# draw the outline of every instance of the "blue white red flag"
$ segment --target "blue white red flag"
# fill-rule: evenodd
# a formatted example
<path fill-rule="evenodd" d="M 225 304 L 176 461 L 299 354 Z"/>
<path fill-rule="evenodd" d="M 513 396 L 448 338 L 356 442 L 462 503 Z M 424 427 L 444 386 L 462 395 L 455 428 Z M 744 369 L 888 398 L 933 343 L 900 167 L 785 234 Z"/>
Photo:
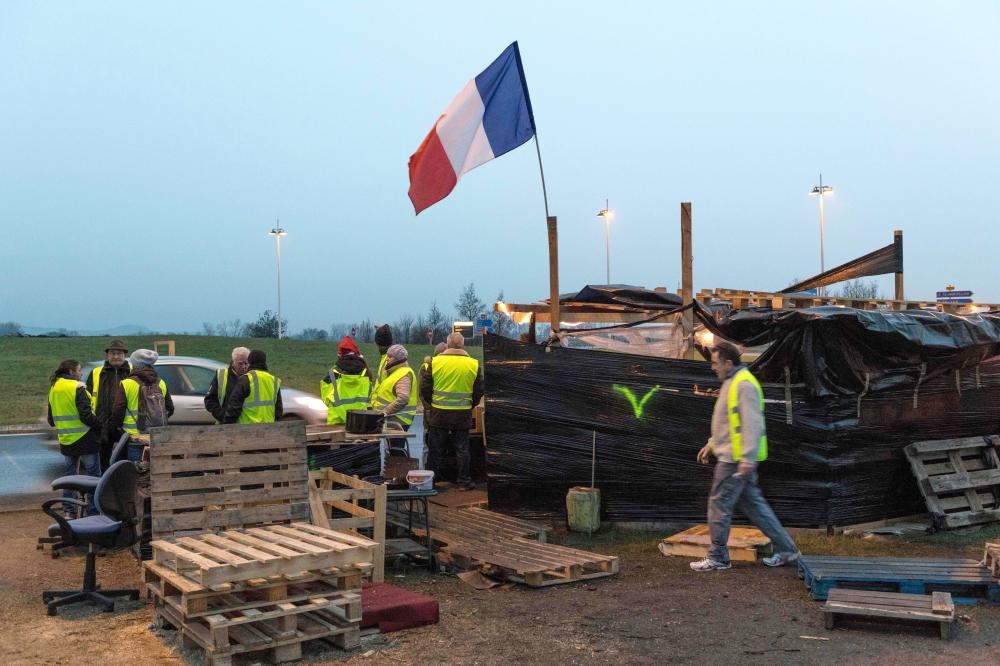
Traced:
<path fill-rule="evenodd" d="M 517 43 L 514 42 L 487 68 L 467 84 L 446 109 L 409 161 L 410 188 L 408 193 L 417 214 L 449 195 L 463 174 L 523 144 L 535 135 L 535 125 Z"/>

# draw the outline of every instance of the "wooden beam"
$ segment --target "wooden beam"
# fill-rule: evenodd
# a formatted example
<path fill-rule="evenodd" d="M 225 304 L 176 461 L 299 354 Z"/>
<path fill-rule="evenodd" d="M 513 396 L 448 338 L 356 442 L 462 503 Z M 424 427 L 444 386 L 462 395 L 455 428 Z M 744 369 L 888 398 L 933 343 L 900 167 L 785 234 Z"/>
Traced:
<path fill-rule="evenodd" d="M 551 330 L 550 337 L 559 331 L 560 311 L 558 277 L 558 253 L 557 216 L 547 216 L 549 258 L 550 288 L 550 322 Z"/>
<path fill-rule="evenodd" d="M 681 209 L 681 291 L 682 303 L 685 307 L 693 302 L 693 267 L 691 202 L 681 202 Z M 694 315 L 693 310 L 687 310 L 683 316 L 683 328 L 685 333 L 691 340 L 688 351 L 687 358 L 692 359 L 696 353 L 693 343 Z"/>
<path fill-rule="evenodd" d="M 895 273 L 895 287 L 894 300 L 899 301 L 905 300 L 904 291 L 904 274 L 902 270 Z M 897 247 L 897 251 L 902 257 L 903 247 L 903 234 L 902 230 L 894 230 L 894 243 Z"/>

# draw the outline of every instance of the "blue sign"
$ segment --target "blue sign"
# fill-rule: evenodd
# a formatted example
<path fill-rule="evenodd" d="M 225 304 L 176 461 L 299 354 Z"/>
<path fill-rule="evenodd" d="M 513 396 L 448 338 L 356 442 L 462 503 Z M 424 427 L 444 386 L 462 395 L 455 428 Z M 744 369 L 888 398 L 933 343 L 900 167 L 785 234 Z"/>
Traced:
<path fill-rule="evenodd" d="M 965 290 L 959 291 L 953 290 L 951 291 L 940 291 L 936 292 L 937 299 L 946 299 L 951 300 L 955 298 L 971 298 L 973 295 L 973 291 Z"/>
<path fill-rule="evenodd" d="M 489 319 L 480 319 L 478 317 L 474 323 L 474 335 L 478 336 L 482 334 L 484 330 L 488 332 L 493 333 L 493 321 Z"/>
<path fill-rule="evenodd" d="M 937 301 L 939 303 L 970 303 L 970 304 L 974 302 L 972 298 L 938 298 Z"/>

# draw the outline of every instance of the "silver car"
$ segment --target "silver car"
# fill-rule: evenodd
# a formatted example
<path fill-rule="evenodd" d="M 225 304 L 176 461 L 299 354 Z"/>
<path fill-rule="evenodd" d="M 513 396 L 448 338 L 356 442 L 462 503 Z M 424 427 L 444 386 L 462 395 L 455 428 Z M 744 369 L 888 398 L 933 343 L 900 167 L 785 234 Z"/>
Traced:
<path fill-rule="evenodd" d="M 165 382 L 173 400 L 175 411 L 169 422 L 176 425 L 214 423 L 214 417 L 205 409 L 204 400 L 217 370 L 228 366 L 212 359 L 184 356 L 160 356 L 154 367 L 160 377 Z M 284 419 L 300 419 L 311 425 L 324 425 L 327 418 L 327 407 L 317 395 L 282 386 L 281 393 Z M 103 365 L 103 361 L 86 364 L 81 377 L 86 380 L 92 370 Z"/>

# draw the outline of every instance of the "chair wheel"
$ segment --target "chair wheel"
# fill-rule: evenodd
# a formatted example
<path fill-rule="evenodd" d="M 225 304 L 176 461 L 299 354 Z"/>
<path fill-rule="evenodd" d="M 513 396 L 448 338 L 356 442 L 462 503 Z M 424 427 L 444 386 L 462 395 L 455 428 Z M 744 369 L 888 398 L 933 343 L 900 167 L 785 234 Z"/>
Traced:
<path fill-rule="evenodd" d="M 54 595 L 47 593 L 43 592 L 42 597 L 43 603 L 48 603 L 54 599 Z"/>
<path fill-rule="evenodd" d="M 47 608 L 47 614 L 50 616 L 56 616 L 57 614 L 57 608 L 51 606 Z"/>
<path fill-rule="evenodd" d="M 135 592 L 130 593 L 129 598 L 131 600 L 138 600 L 140 596 L 138 591 L 133 591 Z"/>

